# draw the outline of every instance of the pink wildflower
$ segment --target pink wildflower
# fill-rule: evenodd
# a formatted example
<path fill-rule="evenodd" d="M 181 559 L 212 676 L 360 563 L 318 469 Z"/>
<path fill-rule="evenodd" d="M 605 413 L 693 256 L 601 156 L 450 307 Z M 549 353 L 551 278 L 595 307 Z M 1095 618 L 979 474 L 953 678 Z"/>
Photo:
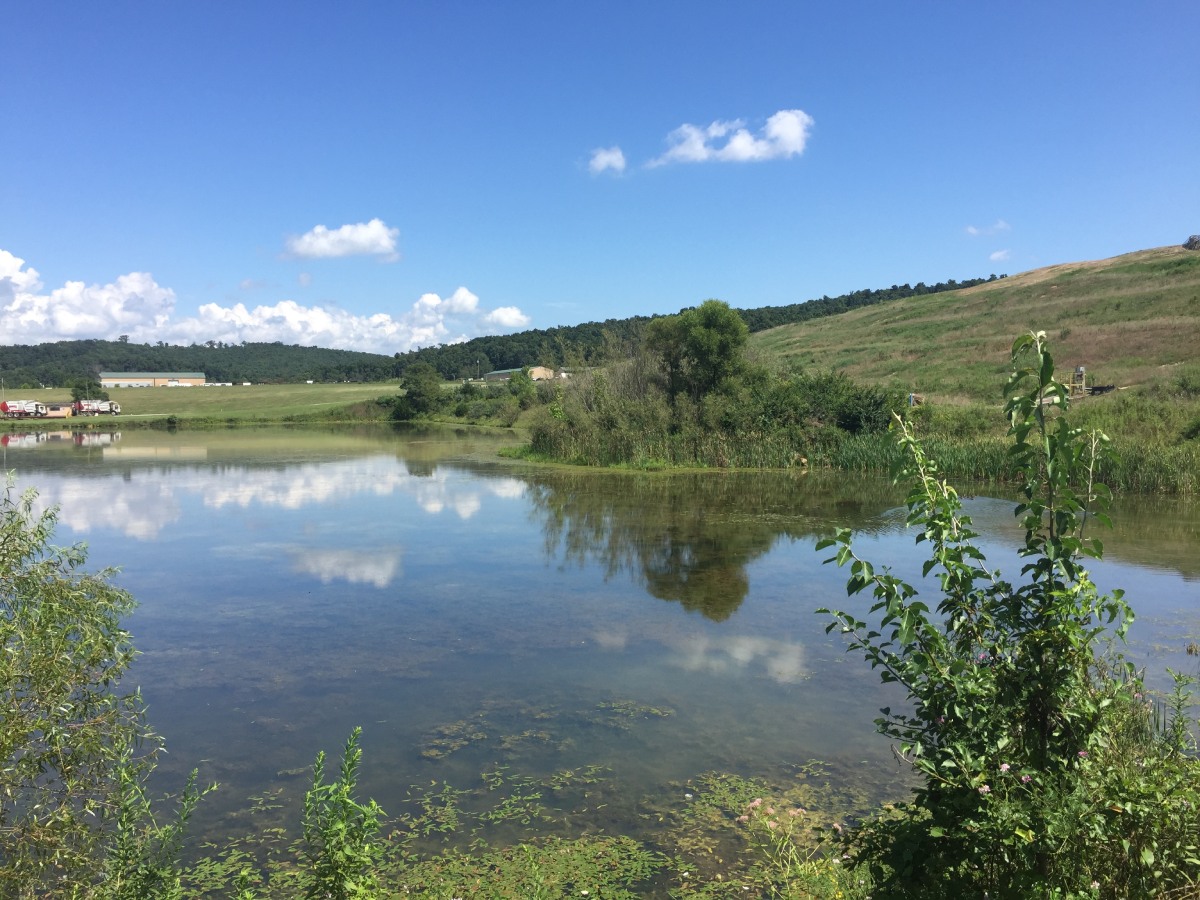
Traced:
<path fill-rule="evenodd" d="M 1076 754 L 1080 758 L 1087 758 L 1089 753 L 1085 750 L 1081 750 Z"/>
<path fill-rule="evenodd" d="M 749 815 L 741 815 L 735 820 L 739 823 L 745 823 L 749 821 Z"/>
<path fill-rule="evenodd" d="M 1011 766 L 1007 763 L 1002 763 L 999 767 L 999 771 L 1002 773 L 1006 773 L 1010 770 Z"/>
<path fill-rule="evenodd" d="M 1026 774 L 1021 776 L 1022 783 L 1028 784 L 1032 780 L 1032 776 Z"/>
<path fill-rule="evenodd" d="M 748 808 L 752 809 L 757 808 L 762 805 L 763 801 L 762 798 L 756 798 L 748 804 Z"/>
<path fill-rule="evenodd" d="M 986 795 L 990 793 L 991 789 L 988 784 L 983 784 L 978 788 L 978 792 L 982 795 Z"/>

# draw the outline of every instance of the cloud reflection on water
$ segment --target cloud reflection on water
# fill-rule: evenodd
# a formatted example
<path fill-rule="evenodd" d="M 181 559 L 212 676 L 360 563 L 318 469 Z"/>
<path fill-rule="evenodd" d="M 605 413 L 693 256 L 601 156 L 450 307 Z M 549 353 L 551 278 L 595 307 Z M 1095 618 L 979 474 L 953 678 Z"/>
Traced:
<path fill-rule="evenodd" d="M 386 551 L 338 550 L 334 549 L 314 550 L 296 547 L 291 550 L 293 565 L 296 571 L 316 576 L 324 585 L 339 580 L 354 584 L 369 584 L 379 588 L 388 587 L 401 573 L 401 552 L 397 550 Z"/>
<path fill-rule="evenodd" d="M 264 469 L 241 467 L 191 470 L 191 478 L 181 478 L 177 469 L 141 469 L 123 480 L 119 490 L 106 490 L 106 479 L 84 476 L 59 476 L 39 486 L 39 508 L 60 507 L 60 523 L 81 535 L 97 530 L 111 530 L 139 540 L 154 541 L 182 516 L 183 496 L 198 496 L 204 506 L 213 509 L 265 507 L 296 511 L 329 504 L 353 502 L 356 497 L 402 495 L 410 497 L 417 508 L 433 516 L 449 510 L 466 522 L 481 511 L 485 495 L 505 500 L 519 499 L 525 494 L 526 484 L 515 478 L 464 481 L 441 469 L 429 474 L 411 474 L 394 456 Z"/>

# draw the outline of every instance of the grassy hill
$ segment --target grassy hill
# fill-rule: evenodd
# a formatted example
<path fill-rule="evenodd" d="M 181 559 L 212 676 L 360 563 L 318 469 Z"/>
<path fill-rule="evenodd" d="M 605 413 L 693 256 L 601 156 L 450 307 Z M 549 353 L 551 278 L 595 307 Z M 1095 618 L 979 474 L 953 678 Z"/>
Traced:
<path fill-rule="evenodd" d="M 1064 375 L 1075 366 L 1086 365 L 1090 383 L 1114 384 L 1121 388 L 1148 384 L 1189 366 L 1200 367 L 1200 252 L 1165 246 L 1098 261 L 1054 265 L 961 290 L 889 302 L 822 319 L 779 327 L 750 336 L 750 346 L 760 354 L 791 359 L 808 368 L 841 370 L 853 378 L 918 392 L 942 402 L 996 400 L 1008 370 L 1008 351 L 1013 339 L 1022 332 L 1041 329 L 1050 337 L 1058 369 Z"/>

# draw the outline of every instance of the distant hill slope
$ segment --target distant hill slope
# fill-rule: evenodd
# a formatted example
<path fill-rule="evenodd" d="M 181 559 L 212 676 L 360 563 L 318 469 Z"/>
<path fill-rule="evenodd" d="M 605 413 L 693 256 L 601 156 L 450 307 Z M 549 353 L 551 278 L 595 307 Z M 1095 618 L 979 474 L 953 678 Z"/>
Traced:
<path fill-rule="evenodd" d="M 602 365 L 612 360 L 626 358 L 641 342 L 643 330 L 653 317 L 637 316 L 625 319 L 533 330 L 507 335 L 483 336 L 458 344 L 427 347 L 396 355 L 402 368 L 420 362 L 429 363 L 447 379 L 470 377 L 494 369 L 507 369 L 535 365 L 575 367 Z M 951 280 L 931 285 L 893 285 L 887 288 L 859 290 L 833 297 L 826 296 L 800 303 L 736 310 L 752 332 L 787 324 L 838 314 L 854 309 L 904 298 L 958 290 L 998 279 L 993 274 L 989 279 L 977 278 L 962 282 Z"/>
<path fill-rule="evenodd" d="M 380 381 L 398 378 L 408 366 L 418 362 L 430 363 L 447 379 L 475 377 L 491 370 L 537 365 L 560 366 L 587 366 L 626 356 L 640 342 L 641 332 L 651 317 L 635 317 L 476 338 L 462 343 L 427 347 L 394 356 L 275 343 L 226 344 L 212 341 L 186 346 L 99 340 L 64 341 L 34 345 L 0 345 L 0 379 L 13 390 L 41 384 L 63 386 L 104 371 L 204 371 L 209 381 L 269 383 Z M 963 289 L 986 280 L 977 280 L 871 289 L 789 305 L 739 310 L 752 332 L 902 298 Z"/>
<path fill-rule="evenodd" d="M 792 360 L 807 368 L 840 370 L 854 378 L 945 398 L 998 400 L 1008 368 L 1008 351 L 1016 335 L 1033 329 L 1047 332 L 1060 374 L 1082 364 L 1096 384 L 1138 385 L 1170 373 L 1172 367 L 1200 363 L 1200 252 L 1166 247 L 1125 254 L 1105 260 L 1054 265 L 957 291 L 898 300 L 800 324 L 787 325 L 751 335 L 750 346 L 763 354 Z"/>

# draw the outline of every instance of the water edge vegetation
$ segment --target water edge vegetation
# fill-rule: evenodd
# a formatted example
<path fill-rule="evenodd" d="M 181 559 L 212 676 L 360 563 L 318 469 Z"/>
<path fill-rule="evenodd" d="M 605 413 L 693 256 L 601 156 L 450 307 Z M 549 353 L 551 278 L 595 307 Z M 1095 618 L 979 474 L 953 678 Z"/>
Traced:
<path fill-rule="evenodd" d="M 1081 561 L 1102 548 L 1081 533 L 1086 515 L 1100 522 L 1106 491 L 1096 478 L 1107 440 L 1067 422 L 1068 390 L 1057 381 L 1042 337 L 1018 340 L 1008 413 L 1017 468 L 1023 477 L 1026 572 L 1012 583 L 985 569 L 955 495 L 906 425 L 900 439 L 912 478 L 908 517 L 931 548 L 929 568 L 939 576 L 937 615 L 915 590 L 855 555 L 847 534 L 836 536 L 837 561 L 850 566 L 849 592 L 874 594 L 877 625 L 835 611 L 833 625 L 876 666 L 909 689 L 914 708 L 880 721 L 925 783 L 912 800 L 850 828 L 819 767 L 804 766 L 788 788 L 715 773 L 697 777 L 679 807 L 662 812 L 670 839 L 652 847 L 617 835 L 564 833 L 555 824 L 564 808 L 594 804 L 602 770 L 569 770 L 537 783 L 508 772 L 486 773 L 482 791 L 437 784 L 415 790 L 410 808 L 389 818 L 374 803 L 357 798 L 358 732 L 351 733 L 332 778 L 319 755 L 298 832 L 261 827 L 185 861 L 182 852 L 188 814 L 204 793 L 190 781 L 172 811 L 149 801 L 144 784 L 158 745 L 136 697 L 121 696 L 118 683 L 134 652 L 120 621 L 133 600 L 109 584 L 107 574 L 81 575 L 82 551 L 51 548 L 52 514 L 34 515 L 31 495 L 3 498 L 4 703 L 0 864 L 13 897 L 35 896 L 45 890 L 76 897 L 508 896 L 704 897 L 1023 896 L 1193 896 L 1197 889 L 1197 759 L 1188 676 L 1178 675 L 1175 694 L 1154 700 L 1108 641 L 1132 615 L 1120 594 L 1098 595 Z M 274 805 L 266 794 L 252 801 L 251 817 Z M 470 843 L 450 850 L 442 840 L 457 833 Z"/>

